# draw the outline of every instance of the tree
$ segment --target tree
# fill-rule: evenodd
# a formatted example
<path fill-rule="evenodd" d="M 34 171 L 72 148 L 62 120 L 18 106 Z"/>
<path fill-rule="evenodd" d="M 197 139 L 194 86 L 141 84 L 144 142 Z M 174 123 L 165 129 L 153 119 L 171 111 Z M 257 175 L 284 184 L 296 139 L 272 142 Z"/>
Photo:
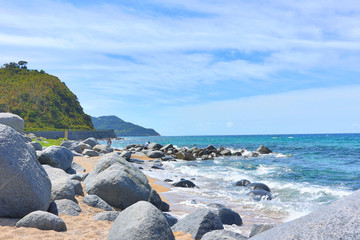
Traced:
<path fill-rule="evenodd" d="M 28 62 L 24 61 L 19 61 L 18 64 L 21 69 L 27 69 L 27 66 L 26 66 Z"/>

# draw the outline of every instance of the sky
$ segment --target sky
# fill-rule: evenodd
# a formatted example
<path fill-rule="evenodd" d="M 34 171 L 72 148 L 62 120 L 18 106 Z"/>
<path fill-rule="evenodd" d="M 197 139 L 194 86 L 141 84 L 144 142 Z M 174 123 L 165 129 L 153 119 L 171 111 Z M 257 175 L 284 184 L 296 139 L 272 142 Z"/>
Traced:
<path fill-rule="evenodd" d="M 360 133 L 360 3 L 356 0 L 303 0 L 151 0 L 101 0 L 59 0 L 55 1 L 31 0 L 8 1 L 0 0 L 0 64 L 23 60 L 28 62 L 28 68 L 41 70 L 60 78 L 78 98 L 85 112 L 92 116 L 116 115 L 122 119 L 149 128 L 153 128 L 162 135 L 224 135 L 257 134 L 340 133 Z"/>

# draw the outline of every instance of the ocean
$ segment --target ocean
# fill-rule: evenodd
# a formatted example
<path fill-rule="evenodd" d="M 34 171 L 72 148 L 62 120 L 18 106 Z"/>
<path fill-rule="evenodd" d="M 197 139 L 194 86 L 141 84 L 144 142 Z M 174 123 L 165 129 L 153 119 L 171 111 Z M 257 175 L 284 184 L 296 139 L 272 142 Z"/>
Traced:
<path fill-rule="evenodd" d="M 260 223 L 279 223 L 291 220 L 304 215 L 324 204 L 328 204 L 340 198 L 348 195 L 360 188 L 360 134 L 304 134 L 300 135 L 257 135 L 235 136 L 184 136 L 168 137 L 164 136 L 154 137 L 127 137 L 123 140 L 114 140 L 112 146 L 121 148 L 129 144 L 143 144 L 147 141 L 159 143 L 163 145 L 170 143 L 179 147 L 206 147 L 211 144 L 217 148 L 221 146 L 234 150 L 245 149 L 249 151 L 255 151 L 261 144 L 272 150 L 272 154 L 255 157 L 220 157 L 210 160 L 163 162 L 165 170 L 144 169 L 145 174 L 160 180 L 169 179 L 176 181 L 181 178 L 190 179 L 200 188 L 192 189 L 176 188 L 165 194 L 166 198 L 175 200 L 179 203 L 172 207 L 174 212 L 179 215 L 205 206 L 209 203 L 219 203 L 231 208 L 241 215 L 245 224 Z M 255 201 L 246 195 L 249 190 L 243 187 L 236 187 L 233 183 L 242 179 L 264 183 L 270 187 L 274 200 Z"/>

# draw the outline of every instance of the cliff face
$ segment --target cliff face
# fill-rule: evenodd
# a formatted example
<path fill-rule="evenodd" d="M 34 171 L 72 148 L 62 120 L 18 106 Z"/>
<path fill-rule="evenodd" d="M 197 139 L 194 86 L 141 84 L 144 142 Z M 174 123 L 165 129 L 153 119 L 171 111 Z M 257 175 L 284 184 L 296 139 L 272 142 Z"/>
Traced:
<path fill-rule="evenodd" d="M 69 90 L 67 86 L 56 77 L 45 73 L 44 71 L 30 70 L 15 63 L 5 64 L 0 70 L 0 112 L 9 112 L 14 113 L 22 117 L 25 122 L 25 131 L 59 129 L 76 129 L 89 130 L 94 129 L 90 116 L 85 114 L 76 96 Z"/>
<path fill-rule="evenodd" d="M 155 130 L 147 128 L 142 127 L 129 122 L 126 122 L 116 116 L 103 116 L 99 117 L 91 117 L 93 123 L 96 130 L 97 129 L 102 130 L 111 129 L 115 130 L 115 132 L 119 137 L 124 136 L 160 136 L 160 134 L 155 131 Z"/>

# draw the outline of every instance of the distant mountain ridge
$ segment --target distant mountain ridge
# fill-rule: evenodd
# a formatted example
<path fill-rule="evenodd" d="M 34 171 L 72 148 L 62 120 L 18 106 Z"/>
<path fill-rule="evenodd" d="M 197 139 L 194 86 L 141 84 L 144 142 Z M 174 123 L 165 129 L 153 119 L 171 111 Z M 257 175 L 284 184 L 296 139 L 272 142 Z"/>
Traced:
<path fill-rule="evenodd" d="M 153 129 L 149 128 L 145 128 L 135 124 L 128 122 L 123 121 L 123 120 L 116 116 L 112 115 L 110 116 L 91 117 L 92 122 L 95 128 L 95 129 L 100 130 L 100 129 L 105 130 L 115 130 L 115 132 L 119 137 L 126 136 L 160 136 L 160 134 Z"/>

